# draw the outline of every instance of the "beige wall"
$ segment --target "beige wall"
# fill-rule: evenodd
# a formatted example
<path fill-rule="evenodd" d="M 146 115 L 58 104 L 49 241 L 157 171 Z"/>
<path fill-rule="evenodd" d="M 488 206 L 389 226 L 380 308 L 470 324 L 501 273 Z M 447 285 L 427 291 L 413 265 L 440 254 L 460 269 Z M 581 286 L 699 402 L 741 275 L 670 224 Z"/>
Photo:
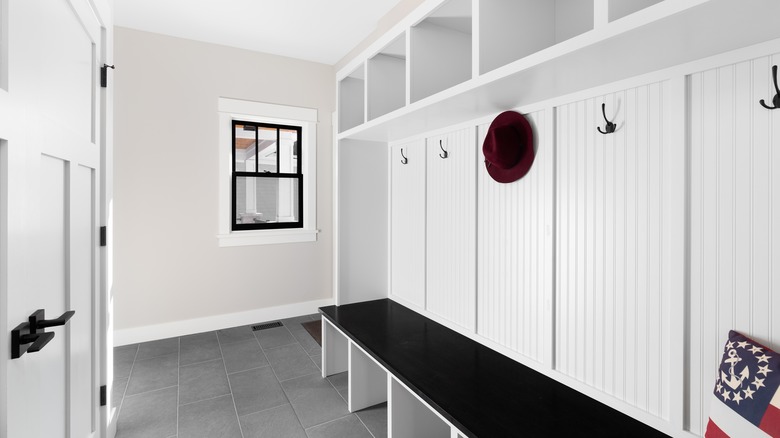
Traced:
<path fill-rule="evenodd" d="M 331 66 L 121 28 L 115 28 L 115 164 L 114 297 L 115 329 L 130 329 L 324 299 L 332 298 L 332 138 L 331 115 L 335 108 L 334 70 Z M 316 243 L 220 248 L 216 239 L 218 214 L 217 209 L 218 96 L 318 109 L 317 168 L 317 224 L 321 232 Z"/>

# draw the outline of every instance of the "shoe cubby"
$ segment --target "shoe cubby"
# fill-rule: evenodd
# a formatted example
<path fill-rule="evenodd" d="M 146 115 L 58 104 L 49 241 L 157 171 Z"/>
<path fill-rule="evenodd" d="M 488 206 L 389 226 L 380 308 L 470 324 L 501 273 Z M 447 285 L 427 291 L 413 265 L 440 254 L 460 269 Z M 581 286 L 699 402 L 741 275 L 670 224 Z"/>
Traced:
<path fill-rule="evenodd" d="M 472 39 L 473 17 L 471 0 L 449 0 L 411 28 L 410 33 L 410 92 L 411 102 L 415 102 L 471 79 L 472 75 Z"/>
<path fill-rule="evenodd" d="M 390 394 L 388 408 L 389 426 L 389 438 L 425 437 L 430 438 L 452 438 L 452 427 L 448 424 L 395 378 L 391 377 L 388 384 Z"/>
<path fill-rule="evenodd" d="M 611 22 L 639 11 L 655 4 L 662 2 L 664 0 L 609 0 L 608 7 L 608 21 Z"/>
<path fill-rule="evenodd" d="M 403 33 L 378 53 L 368 60 L 367 65 L 368 120 L 371 120 L 403 107 L 406 103 L 406 33 Z"/>
<path fill-rule="evenodd" d="M 350 412 L 355 412 L 388 401 L 387 387 L 388 373 L 366 353 L 354 343 L 350 343 L 349 356 L 350 369 L 348 376 L 348 406 Z"/>
<path fill-rule="evenodd" d="M 569 39 L 593 29 L 594 17 L 594 1 L 576 0 L 480 0 L 478 20 L 479 44 L 479 73 L 483 74 Z"/>
<path fill-rule="evenodd" d="M 339 101 L 339 132 L 345 131 L 365 123 L 365 71 L 364 64 L 361 65 L 340 81 L 338 85 Z"/>

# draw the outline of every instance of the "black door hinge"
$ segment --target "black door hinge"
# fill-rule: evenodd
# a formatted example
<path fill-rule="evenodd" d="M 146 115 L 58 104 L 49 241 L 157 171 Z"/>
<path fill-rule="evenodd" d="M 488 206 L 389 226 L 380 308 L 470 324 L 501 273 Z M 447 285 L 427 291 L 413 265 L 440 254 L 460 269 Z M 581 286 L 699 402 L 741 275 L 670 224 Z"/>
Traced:
<path fill-rule="evenodd" d="M 106 89 L 107 85 L 107 70 L 108 68 L 115 69 L 115 65 L 110 65 L 104 64 L 101 68 L 101 87 Z"/>
<path fill-rule="evenodd" d="M 100 388 L 100 406 L 106 406 L 107 404 L 107 386 L 103 384 Z"/>
<path fill-rule="evenodd" d="M 107 238 L 106 233 L 107 235 L 107 230 L 106 226 L 101 226 L 100 229 L 100 246 L 103 247 L 107 246 Z"/>

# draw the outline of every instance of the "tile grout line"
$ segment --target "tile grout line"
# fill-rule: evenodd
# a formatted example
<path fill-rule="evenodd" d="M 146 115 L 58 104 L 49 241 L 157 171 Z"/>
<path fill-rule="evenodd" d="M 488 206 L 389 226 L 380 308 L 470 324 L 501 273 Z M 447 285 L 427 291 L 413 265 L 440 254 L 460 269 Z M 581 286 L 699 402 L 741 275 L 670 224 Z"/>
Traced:
<path fill-rule="evenodd" d="M 177 389 L 176 412 L 176 436 L 180 435 L 179 434 L 179 412 L 180 408 L 179 404 L 180 398 L 180 380 L 181 358 L 181 337 L 178 337 L 178 349 L 177 372 Z"/>
<path fill-rule="evenodd" d="M 265 350 L 260 343 L 260 341 L 255 334 L 256 341 L 260 347 L 262 352 L 266 359 L 275 377 L 284 396 L 293 412 L 298 423 L 304 431 L 308 438 L 308 434 L 300 419 L 297 411 L 292 403 L 279 378 L 269 360 Z M 286 327 L 283 322 L 281 326 Z"/>
<path fill-rule="evenodd" d="M 119 420 L 122 412 L 122 408 L 124 405 L 124 400 L 126 396 L 129 387 L 132 374 L 137 356 L 140 349 L 140 344 L 136 346 L 136 351 L 134 355 L 133 361 L 130 368 L 127 379 L 127 383 L 123 392 L 123 394 L 117 414 L 117 427 L 119 424 Z"/>
<path fill-rule="evenodd" d="M 359 411 L 357 411 L 353 413 L 360 423 L 361 423 L 371 436 L 372 438 L 376 438 L 374 434 L 368 427 L 362 419 L 357 413 Z"/>
<path fill-rule="evenodd" d="M 220 355 L 222 359 L 224 369 L 226 374 L 225 374 L 234 408 L 234 411 L 236 415 L 236 420 L 238 424 L 240 433 L 242 438 L 244 438 L 243 428 L 241 425 L 240 417 L 238 413 L 234 395 L 233 396 L 233 391 L 229 376 L 225 362 L 224 355 L 222 348 L 222 344 L 219 338 L 217 331 L 215 331 L 215 336 L 217 337 L 218 345 L 220 351 Z"/>

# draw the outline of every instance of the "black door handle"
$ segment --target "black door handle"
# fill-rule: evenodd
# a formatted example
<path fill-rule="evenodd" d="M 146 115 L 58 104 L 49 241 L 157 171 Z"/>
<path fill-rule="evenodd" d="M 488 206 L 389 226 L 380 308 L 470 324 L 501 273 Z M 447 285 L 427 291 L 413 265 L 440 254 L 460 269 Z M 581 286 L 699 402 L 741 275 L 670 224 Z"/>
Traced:
<path fill-rule="evenodd" d="M 68 311 L 64 313 L 58 318 L 50 320 L 45 320 L 45 313 L 44 309 L 39 309 L 30 316 L 27 322 L 21 324 L 12 330 L 11 335 L 11 359 L 17 359 L 26 352 L 38 352 L 54 338 L 55 332 L 45 332 L 44 329 L 48 327 L 60 326 L 66 324 L 71 317 L 75 314 L 75 311 Z"/>
<path fill-rule="evenodd" d="M 61 326 L 65 324 L 75 313 L 75 311 L 68 311 L 64 313 L 59 317 L 55 319 L 47 320 L 45 318 L 45 309 L 40 309 L 29 316 L 30 331 L 35 334 L 40 329 L 44 329 L 48 327 Z"/>

